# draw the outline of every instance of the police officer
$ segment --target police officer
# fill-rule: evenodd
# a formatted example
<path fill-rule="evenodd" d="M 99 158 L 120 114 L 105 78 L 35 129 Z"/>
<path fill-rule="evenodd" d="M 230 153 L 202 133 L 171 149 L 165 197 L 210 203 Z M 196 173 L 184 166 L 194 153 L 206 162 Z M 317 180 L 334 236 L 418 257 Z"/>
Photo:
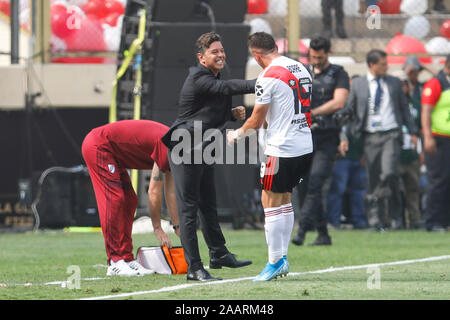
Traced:
<path fill-rule="evenodd" d="M 311 127 L 312 131 L 314 152 L 311 170 L 306 182 L 301 184 L 297 188 L 301 207 L 298 232 L 291 242 L 297 245 L 302 245 L 304 241 L 306 232 L 315 228 L 318 232 L 318 237 L 311 245 L 331 245 L 331 239 L 328 233 L 327 224 L 322 198 L 322 188 L 327 179 L 331 176 L 339 142 L 340 126 L 336 118 L 337 112 L 344 108 L 349 93 L 350 83 L 348 73 L 340 66 L 331 64 L 328 59 L 331 46 L 330 40 L 324 37 L 319 36 L 311 39 L 309 52 L 310 68 L 313 78 L 311 106 L 312 122 Z"/>

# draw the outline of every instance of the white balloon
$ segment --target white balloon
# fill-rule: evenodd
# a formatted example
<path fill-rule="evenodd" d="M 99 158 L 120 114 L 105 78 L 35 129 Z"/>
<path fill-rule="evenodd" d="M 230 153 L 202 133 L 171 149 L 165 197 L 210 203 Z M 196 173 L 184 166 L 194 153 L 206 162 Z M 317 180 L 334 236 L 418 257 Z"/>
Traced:
<path fill-rule="evenodd" d="M 124 14 L 123 14 L 118 18 L 117 22 L 116 27 L 117 28 L 120 30 L 122 30 L 123 21 L 124 17 Z"/>
<path fill-rule="evenodd" d="M 427 36 L 430 31 L 430 24 L 428 20 L 423 16 L 414 16 L 409 18 L 406 22 L 404 27 L 403 34 L 406 35 L 413 37 L 419 40 L 423 39 Z"/>
<path fill-rule="evenodd" d="M 428 1 L 426 0 L 402 0 L 400 7 L 400 10 L 405 13 L 412 16 L 415 15 L 421 15 L 425 13 L 427 11 L 428 7 Z"/>
<path fill-rule="evenodd" d="M 269 34 L 272 34 L 272 30 L 270 24 L 265 20 L 261 18 L 256 18 L 250 21 L 250 23 L 251 29 L 250 34 L 252 34 L 256 32 L 265 32 Z"/>
<path fill-rule="evenodd" d="M 426 43 L 425 48 L 429 54 L 439 54 L 446 55 L 450 53 L 450 44 L 448 40 L 446 38 L 442 37 L 434 37 Z"/>
<path fill-rule="evenodd" d="M 108 51 L 118 51 L 120 46 L 121 30 L 121 28 L 117 26 L 113 27 L 107 24 L 102 24 L 102 25 L 104 32 L 104 40 Z"/>

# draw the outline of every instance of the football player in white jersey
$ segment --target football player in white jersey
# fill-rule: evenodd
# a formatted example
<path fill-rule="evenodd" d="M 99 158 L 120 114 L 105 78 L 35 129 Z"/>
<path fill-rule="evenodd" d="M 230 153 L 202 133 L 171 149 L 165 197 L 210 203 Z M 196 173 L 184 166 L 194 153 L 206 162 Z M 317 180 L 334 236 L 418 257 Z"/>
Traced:
<path fill-rule="evenodd" d="M 269 34 L 262 32 L 258 32 L 249 36 L 248 43 L 250 51 L 260 66 L 264 69 L 259 76 L 255 88 L 255 104 L 252 114 L 240 129 L 228 132 L 227 139 L 230 144 L 250 134 L 265 124 L 267 128 L 264 152 L 266 159 L 261 165 L 262 202 L 265 215 L 265 231 L 268 248 L 268 263 L 261 273 L 253 281 L 267 281 L 287 274 L 289 270 L 287 258 L 288 247 L 294 223 L 294 213 L 291 201 L 292 189 L 308 174 L 311 164 L 313 148 L 310 126 L 310 97 L 312 86 L 312 79 L 310 74 L 303 64 L 279 54 L 273 37 Z"/>

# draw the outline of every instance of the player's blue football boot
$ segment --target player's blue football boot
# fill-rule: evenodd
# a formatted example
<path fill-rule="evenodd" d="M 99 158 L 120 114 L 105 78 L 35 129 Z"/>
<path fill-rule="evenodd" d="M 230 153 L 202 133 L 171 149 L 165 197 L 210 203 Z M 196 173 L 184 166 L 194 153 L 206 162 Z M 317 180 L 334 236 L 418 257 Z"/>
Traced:
<path fill-rule="evenodd" d="M 282 257 L 279 261 L 274 264 L 267 263 L 265 267 L 260 274 L 253 279 L 254 283 L 255 282 L 269 281 L 281 275 L 285 266 L 285 261 Z"/>
<path fill-rule="evenodd" d="M 282 260 L 284 260 L 284 263 L 281 271 L 281 275 L 282 277 L 284 276 L 288 276 L 286 275 L 290 272 L 289 271 L 290 266 L 286 256 L 283 256 Z"/>

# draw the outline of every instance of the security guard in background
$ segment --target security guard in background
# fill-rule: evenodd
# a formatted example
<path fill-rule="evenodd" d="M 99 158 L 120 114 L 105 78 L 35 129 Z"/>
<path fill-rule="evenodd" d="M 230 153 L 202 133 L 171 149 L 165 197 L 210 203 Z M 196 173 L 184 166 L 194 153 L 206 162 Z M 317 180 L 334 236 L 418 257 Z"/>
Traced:
<path fill-rule="evenodd" d="M 318 238 L 310 245 L 331 245 L 331 239 L 328 233 L 327 224 L 322 198 L 322 188 L 327 178 L 331 176 L 339 142 L 340 125 L 337 119 L 340 110 L 344 108 L 349 93 L 350 83 L 348 73 L 340 66 L 331 64 L 328 59 L 331 46 L 330 40 L 324 37 L 319 36 L 311 39 L 309 52 L 310 68 L 313 78 L 311 106 L 312 122 L 311 126 L 313 139 L 314 154 L 310 173 L 306 183 L 302 183 L 297 187 L 301 206 L 298 232 L 291 242 L 297 245 L 302 245 L 304 241 L 306 232 L 315 228 L 318 232 Z"/>

